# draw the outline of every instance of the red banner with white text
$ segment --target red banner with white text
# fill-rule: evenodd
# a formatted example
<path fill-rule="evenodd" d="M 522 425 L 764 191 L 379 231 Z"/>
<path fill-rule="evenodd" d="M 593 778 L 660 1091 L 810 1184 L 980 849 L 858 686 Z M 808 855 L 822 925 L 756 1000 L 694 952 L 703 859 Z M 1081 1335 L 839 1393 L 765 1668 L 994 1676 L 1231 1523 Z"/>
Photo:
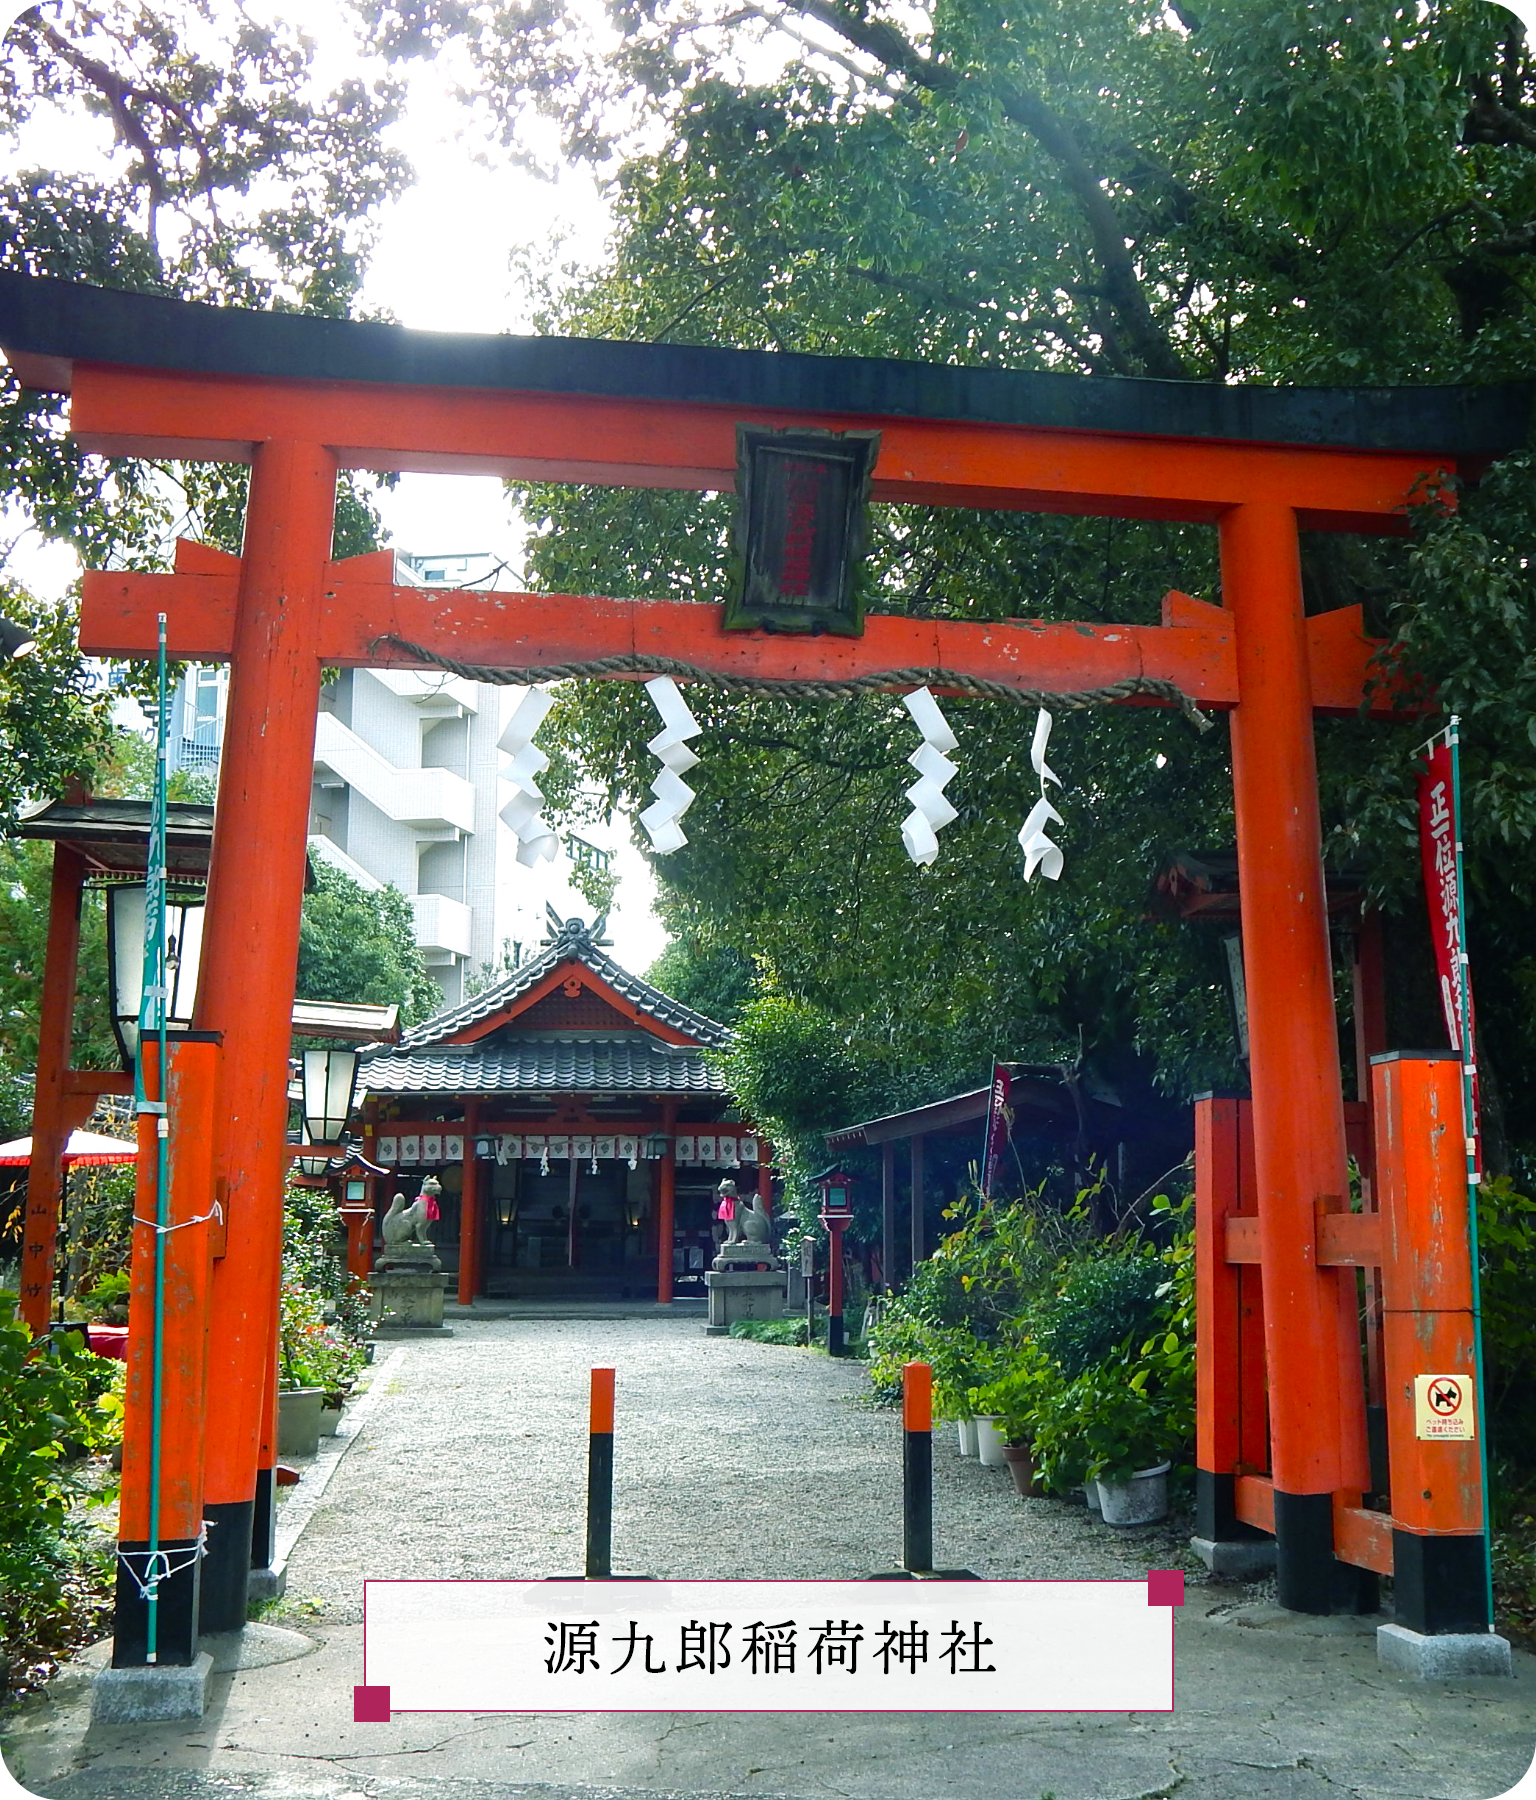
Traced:
<path fill-rule="evenodd" d="M 1011 1113 L 1009 1105 L 1011 1093 L 1011 1079 L 1009 1071 L 1000 1064 L 994 1064 L 988 1108 L 981 1181 L 982 1194 L 990 1199 L 994 1191 L 1011 1133 Z"/>
<path fill-rule="evenodd" d="M 1468 1039 L 1461 1016 L 1463 989 L 1461 963 L 1463 940 L 1457 862 L 1458 835 L 1450 748 L 1442 741 L 1425 756 L 1418 771 L 1421 858 L 1443 1011 L 1451 1046 L 1461 1054 Z M 1469 1013 L 1471 1001 L 1469 982 L 1465 989 Z"/>

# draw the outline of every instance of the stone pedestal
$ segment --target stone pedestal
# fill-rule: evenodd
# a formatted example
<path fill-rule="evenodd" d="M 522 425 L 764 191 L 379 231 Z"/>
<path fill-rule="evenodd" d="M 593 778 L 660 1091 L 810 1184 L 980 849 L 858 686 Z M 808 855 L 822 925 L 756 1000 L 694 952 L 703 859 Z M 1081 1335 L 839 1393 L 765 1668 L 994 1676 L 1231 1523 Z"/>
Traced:
<path fill-rule="evenodd" d="M 775 1320 L 783 1317 L 784 1277 L 780 1270 L 732 1267 L 707 1270 L 704 1279 L 708 1294 L 708 1322 L 705 1328 L 707 1335 L 727 1335 L 732 1324 L 739 1320 Z"/>
<path fill-rule="evenodd" d="M 190 1666 L 160 1665 L 102 1669 L 94 1679 L 91 1700 L 92 1721 L 96 1726 L 199 1719 L 205 1712 L 213 1659 L 207 1651 L 201 1651 Z"/>
<path fill-rule="evenodd" d="M 443 1330 L 443 1294 L 448 1278 L 426 1265 L 377 1269 L 371 1277 L 372 1295 L 371 1317 L 376 1327 L 402 1327 L 420 1330 Z"/>
<path fill-rule="evenodd" d="M 1260 1580 L 1274 1573 L 1276 1558 L 1275 1542 L 1271 1537 L 1249 1539 L 1217 1540 L 1195 1536 L 1190 1539 L 1191 1546 L 1212 1574 L 1221 1579 L 1249 1582 Z"/>
<path fill-rule="evenodd" d="M 1491 1631 L 1482 1633 L 1422 1634 L 1396 1623 L 1387 1623 L 1377 1628 L 1378 1665 L 1422 1681 L 1456 1681 L 1469 1677 L 1512 1677 L 1513 1673 L 1510 1641 Z"/>

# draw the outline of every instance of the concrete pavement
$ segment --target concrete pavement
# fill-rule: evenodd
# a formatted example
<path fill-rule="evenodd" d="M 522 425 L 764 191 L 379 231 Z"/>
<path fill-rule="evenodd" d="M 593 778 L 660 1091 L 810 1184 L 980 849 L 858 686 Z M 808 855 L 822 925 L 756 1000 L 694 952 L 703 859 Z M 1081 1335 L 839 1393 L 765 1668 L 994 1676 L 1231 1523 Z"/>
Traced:
<path fill-rule="evenodd" d="M 1536 1741 L 1536 1659 L 1516 1653 L 1516 1678 L 1431 1687 L 1378 1669 L 1372 1620 L 1308 1620 L 1280 1612 L 1261 1591 L 1210 1584 L 1167 1531 L 1111 1535 L 1077 1506 L 1016 1498 L 1006 1475 L 960 1459 L 946 1433 L 936 1449 L 936 1537 L 942 1559 L 994 1576 L 1130 1576 L 1152 1566 L 1188 1569 L 1188 1600 L 1176 1621 L 1177 1705 L 1173 1715 L 403 1715 L 384 1726 L 352 1723 L 352 1687 L 361 1677 L 360 1583 L 363 1576 L 533 1576 L 572 1568 L 578 1560 L 586 1369 L 601 1362 L 620 1370 L 615 1549 L 619 1564 L 665 1576 L 849 1576 L 892 1564 L 899 1535 L 898 1421 L 860 1405 L 863 1371 L 794 1351 L 703 1337 L 697 1318 L 458 1318 L 454 1337 L 416 1344 L 382 1371 L 370 1412 L 316 1503 L 289 1561 L 289 1597 L 269 1628 L 247 1633 L 246 1661 L 285 1657 L 215 1675 L 209 1713 L 194 1725 L 93 1727 L 89 1721 L 89 1656 L 4 1724 L 5 1762 L 31 1792 L 55 1800 L 484 1800 L 712 1800 L 712 1796 L 848 1796 L 852 1800 L 1116 1800 L 1177 1794 L 1187 1799 L 1480 1800 L 1509 1791 L 1530 1768 Z"/>

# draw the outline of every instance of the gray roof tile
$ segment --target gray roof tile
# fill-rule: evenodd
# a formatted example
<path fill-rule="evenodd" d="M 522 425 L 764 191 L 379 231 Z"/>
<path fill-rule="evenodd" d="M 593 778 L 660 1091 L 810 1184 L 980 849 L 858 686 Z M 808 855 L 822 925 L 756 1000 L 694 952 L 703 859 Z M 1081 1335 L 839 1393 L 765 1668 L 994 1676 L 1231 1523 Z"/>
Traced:
<path fill-rule="evenodd" d="M 634 1038 L 575 1037 L 491 1045 L 401 1047 L 363 1053 L 359 1086 L 370 1095 L 558 1093 L 592 1092 L 725 1094 L 728 1090 L 722 1077 L 709 1067 L 703 1050 Z"/>
<path fill-rule="evenodd" d="M 580 919 L 565 920 L 551 942 L 533 960 L 520 966 L 498 984 L 402 1033 L 401 1050 L 436 1045 L 504 1009 L 568 960 L 579 960 L 603 981 L 646 1014 L 713 1047 L 725 1043 L 731 1035 L 726 1027 L 691 1009 L 620 966 L 593 942 L 592 928 Z"/>

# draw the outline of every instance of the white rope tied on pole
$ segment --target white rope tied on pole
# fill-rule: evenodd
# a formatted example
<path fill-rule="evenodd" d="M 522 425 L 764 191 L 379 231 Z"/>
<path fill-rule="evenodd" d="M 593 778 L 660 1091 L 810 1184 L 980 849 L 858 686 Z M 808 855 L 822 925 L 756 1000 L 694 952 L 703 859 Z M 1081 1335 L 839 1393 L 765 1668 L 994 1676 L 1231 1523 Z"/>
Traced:
<path fill-rule="evenodd" d="M 937 832 L 953 821 L 959 813 L 943 791 L 959 769 L 946 753 L 958 748 L 958 741 L 929 688 L 923 687 L 903 696 L 903 702 L 924 740 L 906 760 L 918 771 L 918 778 L 905 792 L 913 810 L 902 824 L 902 841 L 911 860 L 920 866 L 934 863 L 938 854 Z"/>
<path fill-rule="evenodd" d="M 132 1217 L 133 1223 L 147 1228 L 162 1236 L 184 1228 L 211 1221 L 223 1222 L 223 1206 L 216 1200 L 210 1210 L 200 1215 L 170 1224 L 163 1224 L 135 1213 Z"/>
<path fill-rule="evenodd" d="M 499 748 L 512 759 L 505 774 L 515 791 L 500 811 L 500 817 L 518 840 L 517 861 L 525 867 L 556 858 L 559 840 L 543 813 L 544 798 L 536 780 L 549 766 L 549 757 L 532 741 L 554 702 L 546 688 L 529 687 L 517 704 L 499 740 Z"/>
<path fill-rule="evenodd" d="M 694 790 L 681 778 L 701 760 L 686 742 L 702 731 L 671 675 L 661 675 L 645 683 L 646 690 L 662 720 L 663 730 L 648 741 L 647 748 L 663 765 L 650 787 L 657 799 L 639 815 L 657 854 L 670 854 L 689 842 L 679 822 L 695 799 Z"/>
<path fill-rule="evenodd" d="M 141 1599 L 147 1603 L 155 1596 L 159 1587 L 206 1555 L 208 1522 L 203 1520 L 196 1543 L 175 1551 L 158 1548 L 139 1550 L 117 1549 L 117 1559 L 133 1582 Z"/>
<path fill-rule="evenodd" d="M 1037 870 L 1048 880 L 1059 880 L 1064 864 L 1063 851 L 1045 834 L 1046 823 L 1064 824 L 1062 817 L 1051 805 L 1046 796 L 1046 784 L 1062 785 L 1060 779 L 1044 760 L 1054 717 L 1042 707 L 1038 714 L 1031 750 L 1031 762 L 1040 781 L 1040 797 L 1021 828 L 1017 838 L 1025 855 L 1024 879 L 1029 882 Z"/>

